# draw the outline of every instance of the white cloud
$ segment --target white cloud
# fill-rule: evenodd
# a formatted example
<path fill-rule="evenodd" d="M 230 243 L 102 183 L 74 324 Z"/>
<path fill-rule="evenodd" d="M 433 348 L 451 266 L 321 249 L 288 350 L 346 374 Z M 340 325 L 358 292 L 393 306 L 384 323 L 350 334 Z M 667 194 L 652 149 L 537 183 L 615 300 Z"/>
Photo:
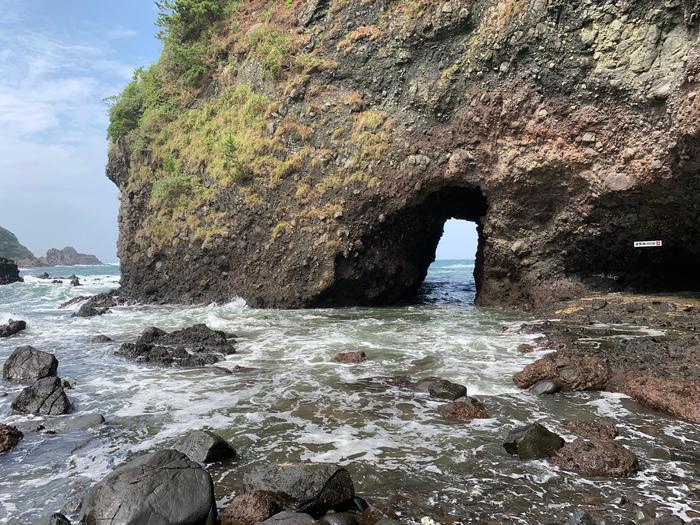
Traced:
<path fill-rule="evenodd" d="M 138 34 L 135 30 L 127 29 L 114 29 L 109 32 L 108 35 L 109 38 L 117 39 L 126 38 L 130 38 L 134 37 Z"/>

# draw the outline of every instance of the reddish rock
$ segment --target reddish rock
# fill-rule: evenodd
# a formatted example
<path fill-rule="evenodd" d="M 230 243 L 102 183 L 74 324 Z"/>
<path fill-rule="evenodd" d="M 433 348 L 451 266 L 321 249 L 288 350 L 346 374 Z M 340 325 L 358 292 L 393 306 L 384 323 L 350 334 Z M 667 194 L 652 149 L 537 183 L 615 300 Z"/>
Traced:
<path fill-rule="evenodd" d="M 632 397 L 644 406 L 661 411 L 693 423 L 700 423 L 700 380 L 687 380 L 664 377 L 653 377 L 645 374 L 631 373 L 625 376 L 618 390 Z"/>
<path fill-rule="evenodd" d="M 343 363 L 349 363 L 356 364 L 361 363 L 367 360 L 366 354 L 362 350 L 357 352 L 339 353 L 333 358 L 333 361 Z"/>
<path fill-rule="evenodd" d="M 638 461 L 636 456 L 633 452 L 610 439 L 600 438 L 593 438 L 589 440 L 579 438 L 571 443 L 565 444 L 549 461 L 553 464 L 563 469 L 594 477 L 624 477 L 635 473 L 638 469 Z"/>
<path fill-rule="evenodd" d="M 450 421 L 457 422 L 470 422 L 474 419 L 485 419 L 489 418 L 484 406 L 479 400 L 474 397 L 465 397 L 453 402 L 441 406 L 438 410 L 441 416 Z"/>
<path fill-rule="evenodd" d="M 595 356 L 576 356 L 569 352 L 550 354 L 528 365 L 524 369 L 513 376 L 514 383 L 520 388 L 528 388 L 542 380 L 554 380 L 574 390 L 600 390 L 604 389 L 608 381 L 612 376 L 610 365 L 604 360 Z"/>
<path fill-rule="evenodd" d="M 12 426 L 7 425 L 0 423 L 0 453 L 6 452 L 12 449 L 17 446 L 20 441 L 23 437 L 23 434 L 19 430 Z"/>
<path fill-rule="evenodd" d="M 529 354 L 535 351 L 535 349 L 532 345 L 526 344 L 521 344 L 517 347 L 516 351 L 521 354 Z"/>
<path fill-rule="evenodd" d="M 252 525 L 266 520 L 276 514 L 281 510 L 274 497 L 271 493 L 264 491 L 255 491 L 238 495 L 233 500 L 223 511 L 221 515 L 221 525 Z"/>
<path fill-rule="evenodd" d="M 613 439 L 618 436 L 617 428 L 613 422 L 602 420 L 600 421 L 563 421 L 562 425 L 572 433 L 580 437 L 592 439 L 593 438 Z"/>

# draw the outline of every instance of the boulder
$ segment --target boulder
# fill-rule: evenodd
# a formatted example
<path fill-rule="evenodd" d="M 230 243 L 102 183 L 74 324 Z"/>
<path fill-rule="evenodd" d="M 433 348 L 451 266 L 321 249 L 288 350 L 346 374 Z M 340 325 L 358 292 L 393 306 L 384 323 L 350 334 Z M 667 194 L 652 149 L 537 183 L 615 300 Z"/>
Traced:
<path fill-rule="evenodd" d="M 533 394 L 537 396 L 548 395 L 552 395 L 557 393 L 561 391 L 562 385 L 555 381 L 549 380 L 545 380 L 537 383 L 531 387 L 530 387 L 529 391 Z"/>
<path fill-rule="evenodd" d="M 193 461 L 200 463 L 210 463 L 235 458 L 237 454 L 233 447 L 222 438 L 213 432 L 197 430 L 190 432 L 179 440 L 177 442 L 173 448 L 185 454 Z"/>
<path fill-rule="evenodd" d="M 336 512 L 327 514 L 318 520 L 319 525 L 359 525 L 357 517 L 354 513 L 348 512 L 343 512 L 335 513 Z"/>
<path fill-rule="evenodd" d="M 520 388 L 528 388 L 543 380 L 553 380 L 575 391 L 594 390 L 603 390 L 613 373 L 608 362 L 596 356 L 582 356 L 576 355 L 572 352 L 559 352 L 554 354 L 550 354 L 524 367 L 522 371 L 513 375 L 513 382 Z"/>
<path fill-rule="evenodd" d="M 431 397 L 440 399 L 455 400 L 467 395 L 467 389 L 465 386 L 442 379 L 431 382 L 428 387 L 428 391 Z"/>
<path fill-rule="evenodd" d="M 276 501 L 273 495 L 264 491 L 254 491 L 237 495 L 229 505 L 224 510 L 221 515 L 221 525 L 254 525 L 271 517 L 282 510 Z"/>
<path fill-rule="evenodd" d="M 0 423 L 0 453 L 4 453 L 16 447 L 23 437 L 23 433 L 15 427 Z"/>
<path fill-rule="evenodd" d="M 299 463 L 295 464 L 266 465 L 259 467 L 247 473 L 243 481 L 246 488 L 250 491 L 260 490 L 270 492 L 284 508 L 298 512 L 308 513 L 315 517 L 319 517 L 329 511 L 352 503 L 354 496 L 354 488 L 352 480 L 348 471 L 338 465 L 314 463 Z"/>
<path fill-rule="evenodd" d="M 82 285 L 78 278 L 79 277 L 73 277 L 70 282 L 71 286 L 77 287 Z"/>
<path fill-rule="evenodd" d="M 361 351 L 356 352 L 339 353 L 334 356 L 333 361 L 342 363 L 357 364 L 361 363 L 367 360 L 366 352 Z"/>
<path fill-rule="evenodd" d="M 38 350 L 30 346 L 22 346 L 15 349 L 3 366 L 3 378 L 7 381 L 14 383 L 25 383 L 30 384 L 42 378 L 57 376 L 58 361 L 54 355 L 49 353 Z"/>
<path fill-rule="evenodd" d="M 474 419 L 485 419 L 489 418 L 484 406 L 476 397 L 465 397 L 441 406 L 438 410 L 441 416 L 448 420 L 455 422 L 470 422 Z"/>
<path fill-rule="evenodd" d="M 34 525 L 71 525 L 70 521 L 66 517 L 66 516 L 60 513 L 54 513 L 49 516 L 38 521 L 34 522 Z"/>
<path fill-rule="evenodd" d="M 517 349 L 515 350 L 520 354 L 527 354 L 531 353 L 535 351 L 535 349 L 532 345 L 523 343 L 523 344 L 518 345 Z"/>
<path fill-rule="evenodd" d="M 81 296 L 80 298 L 76 298 L 61 305 L 61 308 L 66 307 L 81 301 L 86 300 L 72 317 L 86 317 L 86 318 L 103 315 L 108 312 L 110 308 L 119 305 L 119 299 L 116 294 L 118 290 L 111 290 L 113 291 L 103 293 L 90 297 Z"/>
<path fill-rule="evenodd" d="M 618 434 L 615 424 L 611 421 L 601 420 L 595 421 L 563 421 L 562 425 L 572 433 L 580 437 L 589 438 L 597 438 L 614 439 Z"/>
<path fill-rule="evenodd" d="M 37 381 L 32 385 L 24 389 L 12 403 L 12 409 L 17 412 L 41 415 L 61 415 L 71 412 L 72 406 L 65 393 L 60 378 L 56 377 L 46 377 Z"/>
<path fill-rule="evenodd" d="M 14 320 L 10 319 L 6 324 L 0 326 L 0 337 L 9 337 L 14 335 L 26 329 L 27 326 L 25 321 L 21 320 Z"/>
<path fill-rule="evenodd" d="M 122 344 L 117 354 L 145 363 L 165 366 L 169 365 L 185 367 L 199 367 L 214 364 L 228 355 L 235 353 L 235 336 L 221 331 L 215 331 L 202 324 L 197 324 L 190 327 L 169 333 L 154 327 L 146 328 L 135 343 L 128 343 Z"/>
<path fill-rule="evenodd" d="M 81 515 L 81 523 L 92 525 L 134 525 L 147 524 L 194 525 L 216 525 L 217 515 L 212 479 L 208 473 L 181 453 L 174 450 L 162 450 L 140 456 L 120 466 L 90 489 L 83 503 Z"/>
<path fill-rule="evenodd" d="M 650 408 L 661 411 L 692 423 L 700 424 L 700 379 L 683 379 L 679 377 L 657 377 L 642 373 L 630 373 L 625 375 L 619 390 L 633 398 L 641 404 Z"/>
<path fill-rule="evenodd" d="M 99 335 L 95 336 L 91 338 L 90 342 L 95 343 L 103 343 L 112 342 L 111 338 L 105 335 Z"/>
<path fill-rule="evenodd" d="M 507 452 L 513 455 L 518 455 L 519 459 L 523 460 L 540 459 L 551 457 L 560 449 L 564 446 L 565 442 L 561 437 L 549 430 L 539 423 L 536 423 L 512 429 L 508 434 L 504 442 L 504 447 Z"/>
<path fill-rule="evenodd" d="M 549 461 L 560 468 L 588 476 L 599 477 L 625 477 L 635 473 L 638 469 L 638 461 L 636 456 L 633 452 L 610 439 L 600 438 L 593 438 L 589 439 L 577 438 L 576 440 L 561 447 Z"/>
<path fill-rule="evenodd" d="M 66 432 L 83 431 L 98 427 L 105 423 L 105 419 L 101 414 L 95 413 L 90 414 L 84 414 L 61 419 L 50 424 L 48 428 L 52 431 L 59 432 Z"/>
<path fill-rule="evenodd" d="M 0 258 L 0 285 L 5 285 L 23 281 L 19 274 L 19 270 L 16 263 L 14 261 L 4 258 Z"/>
<path fill-rule="evenodd" d="M 262 522 L 261 525 L 313 525 L 317 523 L 310 514 L 286 511 L 285 511 L 280 513 L 279 513 Z"/>

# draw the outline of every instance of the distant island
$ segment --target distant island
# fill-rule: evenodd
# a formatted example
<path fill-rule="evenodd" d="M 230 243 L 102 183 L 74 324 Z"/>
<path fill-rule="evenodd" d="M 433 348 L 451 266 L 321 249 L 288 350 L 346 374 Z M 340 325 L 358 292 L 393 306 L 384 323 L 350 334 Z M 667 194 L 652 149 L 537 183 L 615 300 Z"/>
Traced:
<path fill-rule="evenodd" d="M 99 265 L 103 264 L 96 256 L 92 255 L 79 253 L 74 247 L 67 247 L 60 249 L 53 248 L 48 250 L 45 256 L 41 257 L 35 257 L 33 253 L 28 248 L 21 244 L 15 234 L 4 228 L 0 227 L 0 258 L 5 258 L 15 261 L 19 267 L 69 266 L 80 265 Z"/>

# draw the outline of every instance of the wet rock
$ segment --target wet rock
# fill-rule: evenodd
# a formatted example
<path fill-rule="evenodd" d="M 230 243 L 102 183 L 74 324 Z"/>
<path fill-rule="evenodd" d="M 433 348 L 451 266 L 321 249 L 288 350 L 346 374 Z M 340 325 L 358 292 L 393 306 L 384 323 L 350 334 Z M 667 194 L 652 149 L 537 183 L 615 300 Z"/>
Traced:
<path fill-rule="evenodd" d="M 333 357 L 333 361 L 343 363 L 358 364 L 363 362 L 367 360 L 366 352 L 360 351 L 358 352 L 339 353 Z"/>
<path fill-rule="evenodd" d="M 58 364 L 56 357 L 52 354 L 38 350 L 30 346 L 22 346 L 15 349 L 3 366 L 3 378 L 7 381 L 14 383 L 25 383 L 29 384 L 46 377 L 56 376 L 57 372 Z"/>
<path fill-rule="evenodd" d="M 71 412 L 72 406 L 66 395 L 62 386 L 60 378 L 56 377 L 47 377 L 37 381 L 32 385 L 24 389 L 12 403 L 12 409 L 17 412 L 41 415 L 61 415 Z"/>
<path fill-rule="evenodd" d="M 0 258 L 0 285 L 4 285 L 11 284 L 17 282 L 23 282 L 23 279 L 20 277 L 19 272 L 17 265 L 14 261 L 4 258 Z"/>
<path fill-rule="evenodd" d="M 519 354 L 527 354 L 531 353 L 535 351 L 535 349 L 532 345 L 526 344 L 519 344 L 516 350 Z"/>
<path fill-rule="evenodd" d="M 283 511 L 260 523 L 263 525 L 312 525 L 316 523 L 313 517 L 308 514 L 288 511 Z"/>
<path fill-rule="evenodd" d="M 356 495 L 353 499 L 353 508 L 361 512 L 369 508 L 369 506 L 367 502 L 364 498 L 357 496 Z"/>
<path fill-rule="evenodd" d="M 363 525 L 376 525 L 380 524 L 385 525 L 396 525 L 399 523 L 393 519 L 389 516 L 382 510 L 373 506 L 369 507 L 363 511 L 361 521 Z"/>
<path fill-rule="evenodd" d="M 83 504 L 81 515 L 81 523 L 109 525 L 152 523 L 191 525 L 216 525 L 217 518 L 212 479 L 208 473 L 181 453 L 174 450 L 163 450 L 140 456 L 119 467 L 91 488 Z"/>
<path fill-rule="evenodd" d="M 608 304 L 609 303 L 605 300 L 599 299 L 591 302 L 591 308 L 596 311 L 605 308 Z"/>
<path fill-rule="evenodd" d="M 235 458 L 237 454 L 234 448 L 222 438 L 213 432 L 197 430 L 199 431 L 192 431 L 176 442 L 174 448 L 179 451 L 185 454 L 193 461 L 200 463 L 210 463 Z"/>
<path fill-rule="evenodd" d="M 509 432 L 504 442 L 504 447 L 507 452 L 513 455 L 518 455 L 519 459 L 523 460 L 540 459 L 551 457 L 560 449 L 564 446 L 565 442 L 561 437 L 549 430 L 539 423 L 535 423 L 514 429 Z"/>
<path fill-rule="evenodd" d="M 70 284 L 75 287 L 82 286 L 81 282 L 80 281 L 77 277 L 73 277 L 75 278 L 72 278 Z"/>
<path fill-rule="evenodd" d="M 84 317 L 86 318 L 103 315 L 108 312 L 110 308 L 118 305 L 119 301 L 116 295 L 116 290 L 111 290 L 113 291 L 103 293 L 87 298 L 86 302 L 82 305 L 80 307 L 73 317 Z M 70 301 L 61 305 L 62 308 L 71 305 Z M 85 300 L 83 297 L 81 300 Z"/>
<path fill-rule="evenodd" d="M 473 419 L 485 419 L 489 418 L 484 406 L 476 397 L 465 397 L 439 407 L 438 411 L 442 417 L 450 421 L 470 423 Z"/>
<path fill-rule="evenodd" d="M 682 525 L 686 522 L 677 516 L 673 515 L 666 515 L 657 518 L 653 521 L 654 525 Z"/>
<path fill-rule="evenodd" d="M 27 326 L 25 321 L 21 320 L 14 320 L 10 319 L 6 324 L 0 326 L 0 337 L 9 337 L 14 335 L 26 329 Z"/>
<path fill-rule="evenodd" d="M 565 525 L 595 525 L 595 522 L 592 516 L 586 512 L 582 510 L 578 510 L 566 521 Z"/>
<path fill-rule="evenodd" d="M 354 497 L 354 488 L 352 480 L 348 471 L 340 466 L 331 464 L 299 463 L 295 464 L 268 465 L 257 468 L 245 474 L 243 482 L 249 491 L 260 490 L 267 491 L 274 494 L 278 501 L 283 507 L 294 511 L 308 513 L 314 516 L 321 516 L 329 510 L 351 503 Z"/>
<path fill-rule="evenodd" d="M 94 413 L 92 414 L 83 414 L 51 422 L 48 429 L 58 432 L 64 432 L 83 431 L 98 427 L 105 423 L 105 418 L 100 414 Z"/>
<path fill-rule="evenodd" d="M 555 354 L 550 354 L 528 365 L 520 372 L 513 375 L 513 382 L 520 388 L 528 388 L 542 380 L 553 380 L 573 390 L 603 390 L 612 375 L 611 367 L 606 361 L 596 356 L 586 356 L 576 355 L 571 352 L 559 352 Z"/>
<path fill-rule="evenodd" d="M 431 397 L 441 399 L 455 400 L 467 395 L 467 389 L 465 386 L 441 379 L 430 383 L 428 387 L 428 391 Z"/>
<path fill-rule="evenodd" d="M 35 522 L 34 525 L 71 525 L 71 523 L 66 516 L 60 513 L 55 513 L 45 518 Z"/>
<path fill-rule="evenodd" d="M 197 324 L 190 327 L 170 333 L 154 327 L 147 328 L 135 343 L 128 343 L 122 344 L 117 354 L 145 363 L 164 366 L 199 367 L 213 364 L 221 360 L 227 355 L 235 353 L 235 335 L 209 329 L 205 324 Z"/>
<path fill-rule="evenodd" d="M 282 510 L 271 493 L 263 491 L 255 491 L 238 495 L 233 500 L 224 510 L 221 515 L 221 525 L 254 525 L 271 517 Z"/>
<path fill-rule="evenodd" d="M 4 453 L 16 447 L 23 437 L 23 434 L 16 427 L 0 423 L 0 453 Z"/>
<path fill-rule="evenodd" d="M 598 421 L 563 421 L 562 424 L 567 430 L 580 437 L 589 438 L 595 438 L 614 439 L 618 434 L 615 424 L 611 421 L 600 420 Z"/>
<path fill-rule="evenodd" d="M 358 519 L 353 513 L 347 512 L 342 512 L 338 513 L 329 513 L 324 516 L 317 521 L 321 525 L 359 525 Z"/>
<path fill-rule="evenodd" d="M 90 341 L 93 343 L 103 343 L 112 342 L 111 338 L 105 335 L 99 335 L 92 337 Z"/>
<path fill-rule="evenodd" d="M 562 390 L 562 386 L 559 382 L 548 380 L 544 380 L 546 381 L 541 381 L 530 387 L 529 391 L 536 396 L 551 395 L 558 393 Z"/>
<path fill-rule="evenodd" d="M 601 477 L 623 477 L 628 476 L 636 472 L 638 468 L 638 461 L 636 456 L 633 452 L 610 439 L 596 438 L 589 439 L 577 438 L 576 440 L 565 445 L 557 451 L 556 455 L 550 458 L 550 462 L 560 468 L 588 476 Z"/>
<path fill-rule="evenodd" d="M 323 17 L 330 4 L 330 0 L 306 0 L 306 2 L 299 13 L 298 18 L 299 24 L 305 27 L 319 20 Z"/>
<path fill-rule="evenodd" d="M 684 420 L 694 423 L 700 423 L 700 379 L 694 379 L 686 380 L 675 377 L 656 377 L 642 373 L 630 373 L 625 376 L 619 390 L 635 399 L 644 406 L 667 413 Z"/>

